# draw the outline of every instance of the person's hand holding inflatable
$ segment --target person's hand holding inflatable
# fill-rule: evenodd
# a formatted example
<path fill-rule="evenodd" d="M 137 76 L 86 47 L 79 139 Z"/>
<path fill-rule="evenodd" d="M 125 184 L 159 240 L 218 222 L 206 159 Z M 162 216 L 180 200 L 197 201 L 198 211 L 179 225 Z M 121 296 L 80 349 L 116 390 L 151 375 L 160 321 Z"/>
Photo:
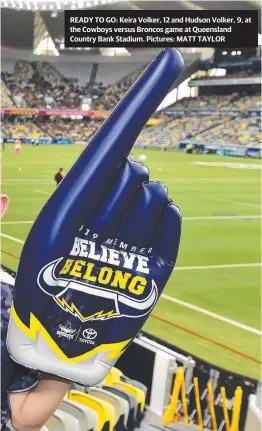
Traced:
<path fill-rule="evenodd" d="M 123 351 L 137 334 L 150 314 L 168 280 L 175 264 L 180 240 L 181 220 L 179 210 L 171 202 L 163 185 L 157 182 L 149 182 L 148 170 L 138 163 L 131 161 L 128 156 L 141 130 L 168 92 L 183 69 L 182 56 L 174 49 L 167 49 L 160 53 L 126 95 L 97 133 L 41 211 L 29 234 L 22 252 L 15 285 L 15 299 L 12 307 L 8 338 L 8 348 L 14 360 L 28 367 L 57 375 L 87 385 L 92 385 L 101 382 Z"/>

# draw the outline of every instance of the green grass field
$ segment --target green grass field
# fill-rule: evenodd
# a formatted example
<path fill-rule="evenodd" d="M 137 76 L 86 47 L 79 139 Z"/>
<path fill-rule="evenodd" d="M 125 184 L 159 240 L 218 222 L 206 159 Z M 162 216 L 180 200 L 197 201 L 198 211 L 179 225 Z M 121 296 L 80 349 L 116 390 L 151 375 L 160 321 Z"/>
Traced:
<path fill-rule="evenodd" d="M 184 218 L 181 244 L 177 266 L 164 292 L 168 296 L 184 302 L 174 302 L 166 298 L 161 299 L 153 313 L 175 324 L 251 357 L 246 358 L 209 341 L 157 320 L 151 317 L 143 329 L 172 343 L 185 350 L 217 365 L 248 376 L 260 378 L 260 365 L 253 360 L 260 360 L 260 337 L 254 330 L 261 330 L 260 311 L 260 243 L 260 178 L 259 161 L 247 159 L 227 158 L 204 155 L 186 155 L 182 153 L 142 150 L 147 156 L 147 164 L 151 173 L 151 179 L 162 181 L 168 187 L 170 196 L 179 207 Z M 7 193 L 10 198 L 9 210 L 3 221 L 2 230 L 2 263 L 13 269 L 17 269 L 18 259 L 5 253 L 19 256 L 23 245 L 15 240 L 25 240 L 32 223 L 14 223 L 16 222 L 33 221 L 55 187 L 53 179 L 56 170 L 61 166 L 68 170 L 82 150 L 83 146 L 42 146 L 35 148 L 23 146 L 21 155 L 14 157 L 13 146 L 7 146 L 2 156 L 3 166 L 3 178 L 2 193 Z M 134 153 L 136 157 L 141 151 L 135 149 Z M 222 165 L 210 165 L 210 163 L 222 163 Z"/>

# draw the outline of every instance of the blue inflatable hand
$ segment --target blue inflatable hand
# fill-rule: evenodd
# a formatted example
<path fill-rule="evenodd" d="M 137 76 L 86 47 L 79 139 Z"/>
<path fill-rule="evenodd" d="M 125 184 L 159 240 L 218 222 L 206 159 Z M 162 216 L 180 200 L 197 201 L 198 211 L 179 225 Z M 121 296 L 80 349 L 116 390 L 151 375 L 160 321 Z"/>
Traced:
<path fill-rule="evenodd" d="M 11 356 L 18 362 L 26 366 L 76 381 L 86 385 L 93 385 L 102 380 L 124 350 L 140 330 L 158 299 L 173 269 L 178 251 L 181 228 L 181 219 L 179 211 L 172 203 L 168 197 L 166 188 L 159 182 L 149 182 L 147 168 L 127 158 L 141 130 L 168 92 L 183 69 L 183 59 L 176 49 L 165 49 L 157 56 L 107 119 L 43 208 L 30 231 L 22 252 L 15 285 L 15 298 L 12 307 L 7 343 Z"/>

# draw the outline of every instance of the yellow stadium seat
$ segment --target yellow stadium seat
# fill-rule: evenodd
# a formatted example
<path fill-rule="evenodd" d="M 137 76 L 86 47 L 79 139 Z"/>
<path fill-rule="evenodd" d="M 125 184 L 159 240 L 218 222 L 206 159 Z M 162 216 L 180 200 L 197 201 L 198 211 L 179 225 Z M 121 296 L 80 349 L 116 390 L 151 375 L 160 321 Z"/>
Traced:
<path fill-rule="evenodd" d="M 140 407 L 141 412 L 143 412 L 145 408 L 145 399 L 146 395 L 144 391 L 143 390 L 132 385 L 128 383 L 119 381 L 114 381 L 113 384 L 113 386 L 119 389 L 123 389 L 129 393 L 135 396 Z"/>
<path fill-rule="evenodd" d="M 78 420 L 69 414 L 58 409 L 53 415 L 47 422 L 47 427 L 49 431 L 81 431 L 80 428 Z"/>
<path fill-rule="evenodd" d="M 85 431 L 89 430 L 92 431 L 96 431 L 97 429 L 98 420 L 98 416 L 96 412 L 88 407 L 82 404 L 68 400 L 63 400 L 58 409 L 67 413 L 76 418 L 79 422 L 79 427 L 81 431 Z"/>
<path fill-rule="evenodd" d="M 110 371 L 106 377 L 105 382 L 105 384 L 109 385 L 113 385 L 111 384 L 116 381 L 120 381 L 121 377 L 123 374 L 120 370 L 115 367 L 112 367 Z"/>
<path fill-rule="evenodd" d="M 123 420 L 124 425 L 127 427 L 128 416 L 129 410 L 129 405 L 127 401 L 120 397 L 108 391 L 101 388 L 95 387 L 92 387 L 88 388 L 88 394 L 97 398 L 105 401 L 109 403 L 114 407 L 116 415 L 116 423 L 118 423 L 120 419 Z"/>
<path fill-rule="evenodd" d="M 105 401 L 84 393 L 80 392 L 81 391 L 70 390 L 69 395 L 69 400 L 82 404 L 92 409 L 97 412 L 98 416 L 98 427 L 97 431 L 101 431 L 106 423 L 109 423 L 109 431 L 113 431 L 116 423 L 116 416 L 114 408 L 112 405 Z"/>

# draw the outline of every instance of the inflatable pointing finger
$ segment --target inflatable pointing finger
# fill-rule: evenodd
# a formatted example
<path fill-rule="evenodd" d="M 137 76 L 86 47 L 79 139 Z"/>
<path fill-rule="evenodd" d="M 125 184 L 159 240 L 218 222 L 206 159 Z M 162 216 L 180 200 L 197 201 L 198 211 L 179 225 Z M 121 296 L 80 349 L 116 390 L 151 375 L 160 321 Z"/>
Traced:
<path fill-rule="evenodd" d="M 160 104 L 183 69 L 183 59 L 176 49 L 165 49 L 155 58 L 104 123 L 50 198 L 38 216 L 27 238 L 22 252 L 15 284 L 15 297 L 12 307 L 7 342 L 9 351 L 14 360 L 25 366 L 53 374 L 87 385 L 93 385 L 103 380 L 120 355 L 140 330 L 157 301 L 175 265 L 180 240 L 181 220 L 179 211 L 168 198 L 167 190 L 161 183 L 149 182 L 148 172 L 145 167 L 130 160 L 128 156 L 142 128 Z"/>

